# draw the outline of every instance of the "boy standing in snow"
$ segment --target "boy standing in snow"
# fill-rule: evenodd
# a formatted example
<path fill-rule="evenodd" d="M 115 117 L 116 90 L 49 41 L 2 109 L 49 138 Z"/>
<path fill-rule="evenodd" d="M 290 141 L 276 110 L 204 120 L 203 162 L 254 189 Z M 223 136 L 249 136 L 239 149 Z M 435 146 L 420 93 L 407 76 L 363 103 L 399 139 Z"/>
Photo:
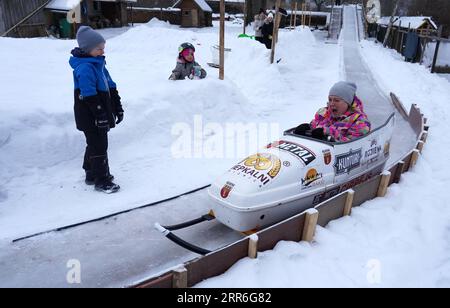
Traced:
<path fill-rule="evenodd" d="M 171 76 L 168 78 L 171 80 L 183 80 L 187 77 L 190 79 L 201 79 L 205 78 L 207 74 L 205 70 L 196 62 L 194 56 L 195 48 L 192 44 L 188 43 L 184 43 L 179 46 L 179 53 L 176 66 L 172 72 Z"/>
<path fill-rule="evenodd" d="M 86 140 L 86 148 L 83 165 L 86 175 L 85 181 L 87 185 L 95 185 L 95 190 L 110 193 L 118 191 L 121 187 L 111 181 L 115 178 L 109 172 L 107 151 L 108 145 L 108 131 L 123 120 L 124 114 L 117 88 L 108 71 L 105 67 L 104 51 L 105 47 L 105 39 L 90 27 L 86 26 L 81 26 L 76 36 L 79 47 L 72 50 L 69 62 L 73 69 L 74 89 L 74 110 L 77 129 L 84 132 Z"/>

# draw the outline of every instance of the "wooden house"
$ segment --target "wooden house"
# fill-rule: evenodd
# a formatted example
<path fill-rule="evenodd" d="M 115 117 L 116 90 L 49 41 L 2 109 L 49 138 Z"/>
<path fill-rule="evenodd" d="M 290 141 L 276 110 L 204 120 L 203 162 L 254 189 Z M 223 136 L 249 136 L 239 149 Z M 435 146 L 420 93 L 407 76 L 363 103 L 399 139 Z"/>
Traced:
<path fill-rule="evenodd" d="M 212 26 L 212 11 L 211 7 L 207 4 L 205 0 L 180 0 L 175 3 L 173 7 L 181 9 L 181 27 L 205 27 Z"/>
<path fill-rule="evenodd" d="M 427 35 L 434 34 L 437 30 L 437 26 L 430 17 L 422 16 L 403 16 L 401 17 L 395 16 L 393 26 L 394 30 L 414 31 L 421 35 Z M 387 27 L 389 23 L 390 17 L 381 17 L 377 23 L 379 27 Z"/>

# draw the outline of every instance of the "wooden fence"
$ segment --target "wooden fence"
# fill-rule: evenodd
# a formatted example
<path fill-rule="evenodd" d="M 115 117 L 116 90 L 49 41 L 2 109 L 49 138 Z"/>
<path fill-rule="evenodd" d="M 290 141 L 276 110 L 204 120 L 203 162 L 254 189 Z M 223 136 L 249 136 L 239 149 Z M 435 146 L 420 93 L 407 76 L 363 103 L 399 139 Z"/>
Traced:
<path fill-rule="evenodd" d="M 433 35 L 427 35 L 419 33 L 415 30 L 410 28 L 401 28 L 401 22 L 399 27 L 393 27 L 387 41 L 387 47 L 394 49 L 405 57 L 405 61 L 422 64 L 424 61 L 425 50 L 430 43 L 434 43 L 435 48 L 431 65 L 431 73 L 450 73 L 450 66 L 443 65 L 439 66 L 437 64 L 439 57 L 439 46 L 442 44 L 450 44 L 450 39 L 444 38 L 442 36 L 442 27 Z M 379 26 L 375 29 L 369 30 L 369 36 L 375 36 L 378 42 L 383 42 L 387 29 L 388 28 Z M 407 37 L 412 35 L 416 35 L 418 39 L 412 56 L 406 54 Z"/>
<path fill-rule="evenodd" d="M 426 141 L 428 130 L 425 119 L 416 105 L 412 105 L 409 114 L 395 95 L 391 94 L 392 99 L 394 104 L 416 133 L 416 146 L 399 161 L 390 166 L 383 173 L 316 206 L 301 213 L 216 251 L 183 264 L 178 268 L 141 282 L 133 286 L 139 288 L 182 288 L 191 287 L 204 280 L 224 273 L 239 260 L 246 257 L 257 258 L 257 253 L 273 249 L 279 241 L 312 241 L 316 225 L 324 227 L 331 221 L 351 214 L 352 207 L 360 206 L 364 202 L 377 197 L 384 197 L 389 185 L 399 182 L 403 173 L 414 167 Z"/>
<path fill-rule="evenodd" d="M 48 0 L 0 0 L 0 36 L 29 15 L 36 11 L 36 10 L 49 2 Z M 39 10 L 22 24 L 14 29 L 9 35 L 16 37 L 26 37 L 41 36 L 45 35 L 45 31 L 47 22 L 43 9 Z"/>

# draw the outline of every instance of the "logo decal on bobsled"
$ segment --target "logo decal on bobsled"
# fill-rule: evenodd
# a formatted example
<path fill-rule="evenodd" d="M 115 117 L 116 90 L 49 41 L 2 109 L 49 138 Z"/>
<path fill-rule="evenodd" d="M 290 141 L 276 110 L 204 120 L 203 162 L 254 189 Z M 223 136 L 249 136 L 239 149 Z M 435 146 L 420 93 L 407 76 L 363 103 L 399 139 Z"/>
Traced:
<path fill-rule="evenodd" d="M 352 170 L 360 166 L 361 162 L 362 152 L 362 148 L 361 148 L 355 151 L 350 150 L 349 152 L 340 155 L 336 155 L 336 158 L 334 166 L 336 176 L 344 173 L 348 173 Z"/>
<path fill-rule="evenodd" d="M 223 199 L 224 197 L 224 199 L 228 197 L 231 191 L 235 185 L 235 184 L 232 183 L 227 181 L 224 187 L 221 189 L 220 194 Z"/>
<path fill-rule="evenodd" d="M 268 184 L 268 183 L 278 175 L 281 169 L 282 164 L 280 159 L 276 156 L 272 154 L 266 153 L 260 153 L 250 156 L 236 165 L 230 169 L 231 172 L 235 171 L 239 174 L 243 174 L 244 177 L 249 176 L 255 181 L 258 180 L 264 185 Z"/>
<path fill-rule="evenodd" d="M 312 168 L 313 169 L 309 169 L 306 174 L 304 179 L 301 180 L 302 184 L 302 189 L 304 189 L 312 187 L 320 184 L 323 183 L 322 177 L 322 173 L 318 173 L 316 169 Z"/>
<path fill-rule="evenodd" d="M 322 150 L 322 151 L 324 158 L 324 162 L 327 166 L 328 165 L 331 163 L 332 158 L 331 151 L 328 149 L 324 149 L 326 150 Z"/>
<path fill-rule="evenodd" d="M 302 161 L 305 166 L 312 162 L 316 157 L 314 153 L 312 151 L 305 147 L 301 145 L 288 141 L 281 140 L 272 143 L 267 146 L 267 148 L 276 148 L 287 152 L 291 154 Z"/>

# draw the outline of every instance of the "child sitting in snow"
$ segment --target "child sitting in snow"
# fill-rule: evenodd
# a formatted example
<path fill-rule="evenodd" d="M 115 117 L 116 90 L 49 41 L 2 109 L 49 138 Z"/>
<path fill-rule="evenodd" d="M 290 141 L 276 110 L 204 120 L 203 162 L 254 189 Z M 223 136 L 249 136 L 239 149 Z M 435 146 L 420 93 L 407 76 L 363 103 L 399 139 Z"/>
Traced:
<path fill-rule="evenodd" d="M 196 62 L 194 56 L 195 48 L 192 44 L 188 43 L 182 43 L 179 48 L 179 54 L 176 66 L 172 72 L 171 76 L 168 78 L 171 80 L 183 80 L 187 77 L 190 79 L 201 79 L 205 78 L 207 74 L 205 70 Z"/>

